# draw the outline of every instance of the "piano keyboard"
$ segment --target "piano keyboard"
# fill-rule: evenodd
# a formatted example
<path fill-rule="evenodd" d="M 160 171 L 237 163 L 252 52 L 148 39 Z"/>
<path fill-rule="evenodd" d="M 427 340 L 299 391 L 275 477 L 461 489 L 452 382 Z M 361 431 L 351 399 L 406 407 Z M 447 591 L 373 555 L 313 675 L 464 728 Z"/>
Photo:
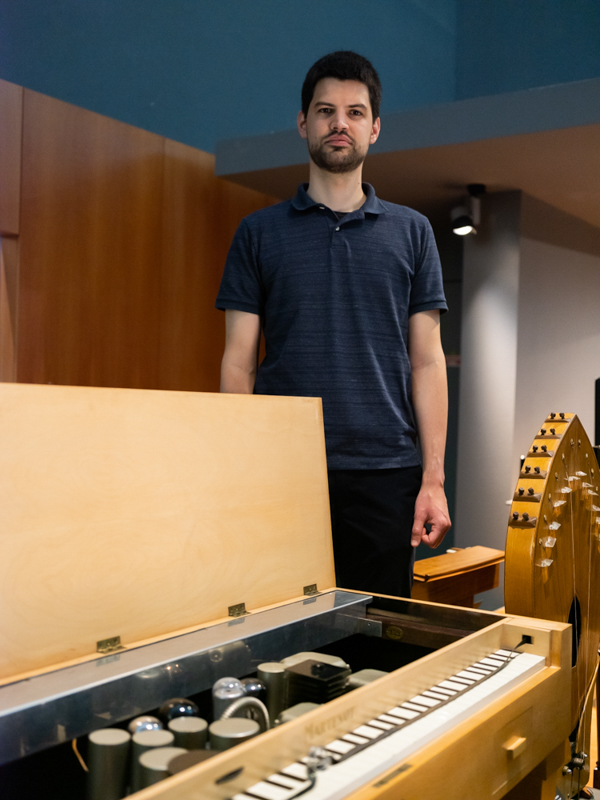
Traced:
<path fill-rule="evenodd" d="M 236 794 L 229 800 L 289 800 L 301 794 L 308 800 L 339 800 L 393 766 L 481 709 L 544 667 L 546 658 L 527 653 L 518 653 L 501 649 L 434 686 L 334 740 L 323 747 L 334 763 L 329 767 L 316 773 L 316 781 L 308 775 L 307 758 L 291 764 L 241 792 Z"/>

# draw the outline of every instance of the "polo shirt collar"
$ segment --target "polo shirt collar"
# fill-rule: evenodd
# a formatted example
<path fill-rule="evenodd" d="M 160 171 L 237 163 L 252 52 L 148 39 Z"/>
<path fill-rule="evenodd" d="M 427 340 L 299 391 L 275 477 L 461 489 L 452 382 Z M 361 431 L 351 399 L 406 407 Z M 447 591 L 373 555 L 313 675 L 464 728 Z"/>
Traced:
<path fill-rule="evenodd" d="M 387 212 L 385 205 L 377 197 L 374 189 L 369 183 L 363 183 L 362 187 L 367 199 L 358 211 L 365 213 L 378 215 Z M 323 205 L 314 201 L 307 193 L 308 183 L 303 183 L 298 188 L 296 196 L 292 199 L 291 203 L 294 208 L 299 211 L 303 211 Z"/>

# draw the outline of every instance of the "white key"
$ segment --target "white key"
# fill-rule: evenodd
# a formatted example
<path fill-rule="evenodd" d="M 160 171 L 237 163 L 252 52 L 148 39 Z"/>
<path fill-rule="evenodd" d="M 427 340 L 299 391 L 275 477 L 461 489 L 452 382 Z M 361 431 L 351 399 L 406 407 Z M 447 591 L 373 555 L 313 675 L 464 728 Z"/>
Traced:
<path fill-rule="evenodd" d="M 399 717 L 405 720 L 413 720 L 421 715 L 414 711 L 409 710 L 404 708 L 396 707 L 387 712 L 388 715 Z"/>
<path fill-rule="evenodd" d="M 479 681 L 484 677 L 482 674 L 468 668 L 456 674 L 460 677 L 465 677 L 475 681 Z"/>
<path fill-rule="evenodd" d="M 352 733 L 344 734 L 344 740 L 351 742 L 355 744 L 364 744 L 369 741 L 367 738 L 356 735 Z"/>
<path fill-rule="evenodd" d="M 419 713 L 423 713 L 427 710 L 427 706 L 420 705 L 408 701 L 401 704 L 401 708 L 408 709 Z"/>
<path fill-rule="evenodd" d="M 283 775 L 275 773 L 268 777 L 268 781 L 279 784 L 280 785 L 292 789 L 300 790 L 307 781 L 300 781 L 295 779 L 289 778 Z"/>
<path fill-rule="evenodd" d="M 343 755 L 355 749 L 356 745 L 349 742 L 336 739 L 324 746 L 326 749 Z"/>
<path fill-rule="evenodd" d="M 379 719 L 375 719 L 368 722 L 368 726 L 379 728 L 385 731 L 393 729 L 394 725 L 388 723 Z"/>
<path fill-rule="evenodd" d="M 363 736 L 369 739 L 373 739 L 377 738 L 382 735 L 382 731 L 378 729 L 369 727 L 368 725 L 362 725 L 357 728 L 353 730 L 353 733 L 360 736 Z"/>
<path fill-rule="evenodd" d="M 305 781 L 308 779 L 308 774 L 307 767 L 303 764 L 297 763 L 299 762 L 294 762 L 279 771 L 283 773 L 300 780 Z"/>
<path fill-rule="evenodd" d="M 497 661 L 490 657 L 486 657 L 482 659 L 479 663 L 487 665 L 496 668 L 496 669 L 502 666 L 502 662 Z"/>
<path fill-rule="evenodd" d="M 443 701 L 447 701 L 450 694 L 444 694 L 437 690 L 427 690 L 422 693 L 425 697 L 429 697 Z"/>
<path fill-rule="evenodd" d="M 400 725 L 404 724 L 406 720 L 398 717 L 391 716 L 387 714 L 381 714 L 379 718 L 380 719 L 385 722 L 391 723 L 394 725 Z"/>
<path fill-rule="evenodd" d="M 410 699 L 410 703 L 415 703 L 419 705 L 431 708 L 435 707 L 440 704 L 440 700 L 436 699 L 422 695 L 418 695 Z"/>
<path fill-rule="evenodd" d="M 482 667 L 478 666 L 480 665 L 474 665 L 469 668 L 469 669 L 482 675 L 483 676 L 487 676 L 491 674 L 492 674 L 493 670 L 490 669 L 492 668 Z"/>
<path fill-rule="evenodd" d="M 288 800 L 297 793 L 297 789 L 293 789 L 275 786 L 264 781 L 260 781 L 247 789 L 247 791 L 265 800 Z"/>
<path fill-rule="evenodd" d="M 456 692 L 460 692 L 465 690 L 466 686 L 462 684 L 457 683 L 450 680 L 444 680 L 439 685 L 440 687 L 450 689 Z"/>

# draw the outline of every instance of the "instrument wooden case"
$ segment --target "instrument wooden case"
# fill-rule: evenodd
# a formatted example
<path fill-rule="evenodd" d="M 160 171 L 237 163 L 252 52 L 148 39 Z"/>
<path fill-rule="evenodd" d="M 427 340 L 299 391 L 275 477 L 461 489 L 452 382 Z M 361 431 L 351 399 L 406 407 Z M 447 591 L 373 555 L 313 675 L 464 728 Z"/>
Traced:
<path fill-rule="evenodd" d="M 0 725 L 16 692 L 87 667 L 143 654 L 154 644 L 180 640 L 197 631 L 228 631 L 229 643 L 279 608 L 293 620 L 325 607 L 351 631 L 430 647 L 428 656 L 192 769 L 140 793 L 138 798 L 228 798 L 308 751 L 441 680 L 500 647 L 515 647 L 525 635 L 532 641 L 523 649 L 546 657 L 545 669 L 357 791 L 355 797 L 436 797 L 451 777 L 457 797 L 501 797 L 537 766 L 536 781 L 542 781 L 542 771 L 562 767 L 562 743 L 569 731 L 569 639 L 566 625 L 405 600 L 399 601 L 336 590 L 330 528 L 321 400 L 315 399 L 10 384 L 0 387 L 0 598 Z M 62 720 L 55 725 L 57 743 L 119 721 L 119 711 L 112 708 L 83 731 Z M 0 728 L 0 753 L 11 750 L 20 735 L 22 755 L 49 745 L 48 739 L 32 746 L 28 732 Z M 224 785 L 219 779 L 239 769 L 238 777 Z M 346 616 L 335 611 L 339 603 L 350 608 Z M 282 625 L 279 642 L 288 635 Z"/>

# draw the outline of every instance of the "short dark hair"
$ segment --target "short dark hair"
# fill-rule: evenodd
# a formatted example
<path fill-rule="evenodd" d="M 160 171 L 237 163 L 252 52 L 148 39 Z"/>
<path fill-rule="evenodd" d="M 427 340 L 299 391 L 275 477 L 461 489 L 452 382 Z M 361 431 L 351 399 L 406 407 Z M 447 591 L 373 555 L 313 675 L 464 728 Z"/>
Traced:
<path fill-rule="evenodd" d="M 368 90 L 373 120 L 378 119 L 381 99 L 381 83 L 377 72 L 371 63 L 364 57 L 352 51 L 336 51 L 322 57 L 312 65 L 307 74 L 304 81 L 301 94 L 302 104 L 302 112 L 306 117 L 317 83 L 321 80 L 327 78 L 334 78 L 340 80 L 352 80 L 365 84 Z"/>

